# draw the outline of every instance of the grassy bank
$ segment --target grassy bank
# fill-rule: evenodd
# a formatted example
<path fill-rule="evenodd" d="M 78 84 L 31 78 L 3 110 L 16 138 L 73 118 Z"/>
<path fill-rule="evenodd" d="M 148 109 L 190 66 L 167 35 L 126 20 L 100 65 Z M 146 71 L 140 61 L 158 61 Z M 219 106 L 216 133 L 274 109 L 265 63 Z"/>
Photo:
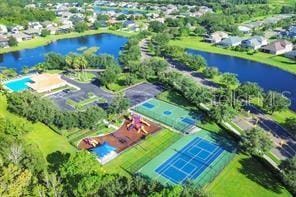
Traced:
<path fill-rule="evenodd" d="M 0 54 L 16 51 L 24 49 L 36 48 L 37 47 L 49 44 L 57 40 L 85 36 L 97 34 L 108 33 L 125 37 L 130 37 L 128 36 L 135 35 L 133 33 L 121 31 L 114 31 L 106 29 L 100 29 L 98 30 L 89 30 L 82 33 L 73 32 L 66 34 L 54 35 L 50 35 L 46 37 L 40 37 L 30 40 L 19 43 L 18 46 L 15 47 L 3 48 L 0 49 Z"/>
<path fill-rule="evenodd" d="M 46 162 L 46 160 L 47 156 L 52 153 L 58 151 L 65 153 L 71 153 L 75 151 L 75 148 L 69 144 L 66 138 L 56 133 L 48 127 L 45 125 L 39 122 L 33 124 L 25 119 L 9 112 L 8 110 L 7 112 L 7 106 L 6 97 L 2 95 L 0 95 L 0 115 L 2 115 L 7 118 L 11 119 L 12 121 L 21 122 L 26 125 L 26 127 L 30 128 L 31 131 L 25 135 L 24 136 L 24 140 L 29 146 L 33 145 L 34 147 L 38 147 L 38 152 L 40 152 L 43 156 Z"/>
<path fill-rule="evenodd" d="M 287 71 L 291 73 L 296 74 L 296 65 L 295 67 L 296 62 L 288 58 L 283 57 L 281 56 L 277 56 L 270 54 L 260 52 L 254 53 L 256 54 L 251 55 L 246 52 L 241 52 L 235 51 L 228 49 L 220 48 L 205 42 L 203 42 L 201 37 L 185 37 L 178 40 L 172 40 L 169 44 L 179 46 L 185 48 L 190 48 L 203 51 L 220 54 L 226 55 L 233 56 L 254 61 L 266 64 L 272 66 L 277 67 L 283 70 Z"/>
<path fill-rule="evenodd" d="M 216 178 L 205 190 L 212 196 L 220 197 L 225 196 L 233 197 L 238 196 L 258 196 L 262 197 L 281 196 L 292 196 L 283 186 L 277 179 L 270 170 L 266 169 L 266 167 L 255 159 L 244 155 L 237 155 L 223 171 Z"/>

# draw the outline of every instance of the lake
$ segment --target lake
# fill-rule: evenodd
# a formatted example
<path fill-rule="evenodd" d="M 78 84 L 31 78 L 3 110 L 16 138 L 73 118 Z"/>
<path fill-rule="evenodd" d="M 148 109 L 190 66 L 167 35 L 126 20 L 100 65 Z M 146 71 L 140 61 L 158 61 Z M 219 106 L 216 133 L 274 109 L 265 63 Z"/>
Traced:
<path fill-rule="evenodd" d="M 282 70 L 281 69 L 264 64 L 240 58 L 224 55 L 212 53 L 190 49 L 186 50 L 192 54 L 201 55 L 206 59 L 209 66 L 217 67 L 221 72 L 228 72 L 237 74 L 238 78 L 241 82 L 247 82 L 245 81 L 255 82 L 259 85 L 266 90 L 274 90 L 280 92 L 288 92 L 285 95 L 289 97 L 292 101 L 291 109 L 296 110 L 296 75 L 290 73 Z"/>
<path fill-rule="evenodd" d="M 44 58 L 47 53 L 52 52 L 58 53 L 64 55 L 65 55 L 71 52 L 78 53 L 82 53 L 80 49 L 85 47 L 89 48 L 90 47 L 100 47 L 96 54 L 108 54 L 112 55 L 116 58 L 118 58 L 121 47 L 127 42 L 127 38 L 111 34 L 98 34 L 94 35 L 84 36 L 81 37 L 65 39 L 58 40 L 47 45 L 31 49 L 26 49 L 14 52 L 4 53 L 6 54 L 0 54 L 0 68 L 6 67 L 7 68 L 13 68 L 20 72 L 21 72 L 23 67 L 26 66 L 31 67 L 41 62 L 44 62 Z"/>

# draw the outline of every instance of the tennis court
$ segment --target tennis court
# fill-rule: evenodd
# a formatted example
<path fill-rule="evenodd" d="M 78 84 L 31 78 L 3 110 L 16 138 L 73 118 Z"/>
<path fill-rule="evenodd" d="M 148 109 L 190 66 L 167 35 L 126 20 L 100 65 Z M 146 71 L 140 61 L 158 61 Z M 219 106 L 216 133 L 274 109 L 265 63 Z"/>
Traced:
<path fill-rule="evenodd" d="M 173 182 L 173 183 L 180 184 L 184 183 L 184 181 L 189 180 L 193 180 L 199 176 L 223 151 L 223 149 L 216 145 L 208 141 L 198 137 L 195 138 L 181 150 L 177 152 L 174 156 L 169 159 L 158 168 L 156 170 L 157 173 L 165 177 Z"/>
<path fill-rule="evenodd" d="M 235 150 L 235 147 L 233 143 L 220 136 L 202 130 L 197 134 L 184 136 L 178 141 L 152 160 L 142 168 L 139 172 L 143 174 L 159 181 L 165 184 L 183 184 L 189 181 L 201 187 L 207 184 L 213 180 L 233 158 Z"/>
<path fill-rule="evenodd" d="M 195 129 L 197 127 L 195 127 L 198 121 L 200 121 L 200 115 L 196 113 L 177 106 L 157 99 L 153 98 L 145 102 L 135 107 L 134 106 L 134 111 L 144 115 L 168 126 L 184 133 L 188 133 Z"/>

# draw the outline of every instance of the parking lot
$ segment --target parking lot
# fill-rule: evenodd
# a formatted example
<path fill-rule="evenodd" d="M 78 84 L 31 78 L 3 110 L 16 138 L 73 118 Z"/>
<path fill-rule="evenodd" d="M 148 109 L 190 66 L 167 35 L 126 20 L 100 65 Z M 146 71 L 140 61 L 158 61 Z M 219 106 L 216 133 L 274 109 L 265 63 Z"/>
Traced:
<path fill-rule="evenodd" d="M 89 93 L 92 93 L 100 98 L 102 98 L 108 102 L 102 103 L 95 102 L 88 105 L 97 105 L 101 107 L 106 108 L 113 98 L 114 94 L 106 91 L 101 88 L 98 80 L 94 80 L 93 82 L 89 83 L 80 83 L 68 78 L 64 76 L 62 78 L 69 83 L 81 89 L 78 90 L 65 90 L 55 94 L 48 97 L 54 101 L 61 110 L 73 110 L 75 109 L 68 104 L 67 105 L 67 101 L 70 100 L 77 102 L 83 101 L 87 98 Z M 124 92 L 127 98 L 130 100 L 131 106 L 133 106 L 143 102 L 146 100 L 154 97 L 163 91 L 163 89 L 161 86 L 145 82 L 141 84 L 134 86 L 128 89 Z"/>

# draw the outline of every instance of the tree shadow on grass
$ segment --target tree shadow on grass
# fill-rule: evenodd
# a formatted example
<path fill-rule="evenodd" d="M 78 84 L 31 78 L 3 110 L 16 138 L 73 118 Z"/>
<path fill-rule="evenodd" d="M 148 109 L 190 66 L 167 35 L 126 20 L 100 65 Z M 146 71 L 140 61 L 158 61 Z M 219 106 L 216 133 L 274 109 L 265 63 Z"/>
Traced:
<path fill-rule="evenodd" d="M 277 173 L 272 171 L 275 171 L 271 169 L 260 163 L 259 159 L 255 158 L 247 157 L 248 158 L 244 158 L 239 161 L 242 166 L 239 170 L 242 173 L 249 179 L 259 184 L 265 188 L 279 194 L 282 193 L 283 186 L 276 175 L 274 174 Z"/>
<path fill-rule="evenodd" d="M 66 162 L 67 162 L 70 156 L 70 154 L 68 153 L 63 153 L 59 151 L 55 151 L 57 152 L 54 152 L 48 155 L 47 158 L 46 158 L 49 164 L 49 166 L 48 167 L 51 172 L 55 172 L 58 171 L 58 170 L 61 166 L 62 165 Z"/>

